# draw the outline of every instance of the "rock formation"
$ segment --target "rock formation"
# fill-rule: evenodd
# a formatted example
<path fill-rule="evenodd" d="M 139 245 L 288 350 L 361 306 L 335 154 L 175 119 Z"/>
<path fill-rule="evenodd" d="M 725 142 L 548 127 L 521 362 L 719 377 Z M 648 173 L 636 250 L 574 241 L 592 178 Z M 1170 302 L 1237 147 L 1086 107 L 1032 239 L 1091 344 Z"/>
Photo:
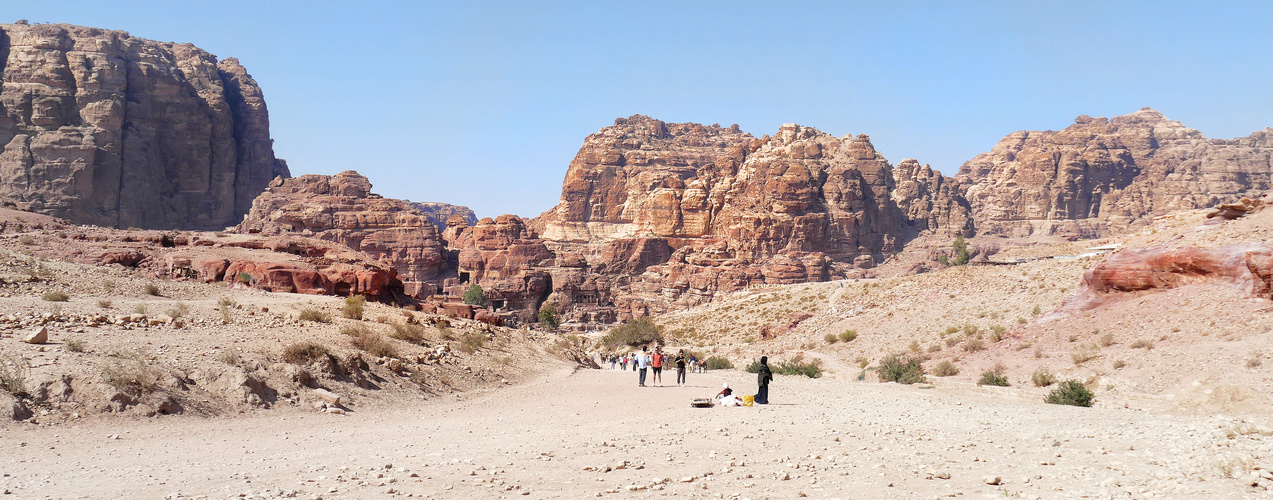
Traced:
<path fill-rule="evenodd" d="M 469 226 L 474 225 L 479 221 L 474 213 L 469 207 L 436 202 L 408 202 L 409 206 L 424 214 L 429 221 L 439 228 L 445 228 L 449 219 L 453 216 L 460 216 Z"/>
<path fill-rule="evenodd" d="M 436 227 L 422 214 L 401 200 L 383 198 L 371 192 L 371 185 L 367 178 L 353 171 L 345 171 L 333 176 L 307 174 L 293 179 L 276 178 L 253 203 L 250 212 L 236 229 L 238 233 L 271 235 L 293 233 L 342 244 L 378 259 L 392 266 L 405 285 L 407 294 L 427 294 L 436 292 L 436 285 L 425 283 L 437 278 L 446 265 L 446 254 Z"/>
<path fill-rule="evenodd" d="M 977 229 L 981 233 L 1023 235 L 1038 231 L 1076 237 L 1094 237 L 1144 225 L 1154 216 L 1177 210 L 1209 207 L 1273 188 L 1273 129 L 1267 128 L 1247 137 L 1229 140 L 1209 140 L 1200 133 L 1168 119 L 1154 109 L 1145 109 L 1111 119 L 1080 116 L 1072 126 L 1058 132 L 1021 131 L 1008 135 L 991 150 L 963 164 L 957 177 L 971 206 Z"/>
<path fill-rule="evenodd" d="M 194 46 L 133 38 L 127 32 L 63 25 L 4 24 L 0 26 L 0 71 L 4 80 L 0 106 L 0 195 L 24 204 L 35 211 L 99 226 L 157 228 L 221 228 L 236 224 L 271 179 L 289 176 L 286 164 L 274 157 L 267 110 L 259 87 L 235 58 L 220 59 Z"/>

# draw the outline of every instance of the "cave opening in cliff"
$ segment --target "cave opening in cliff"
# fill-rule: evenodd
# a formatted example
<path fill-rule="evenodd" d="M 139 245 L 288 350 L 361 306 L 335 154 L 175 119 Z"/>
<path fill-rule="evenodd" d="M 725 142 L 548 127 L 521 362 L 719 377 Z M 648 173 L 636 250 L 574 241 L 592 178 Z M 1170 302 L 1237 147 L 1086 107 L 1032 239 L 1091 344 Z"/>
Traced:
<path fill-rule="evenodd" d="M 470 273 L 468 272 L 459 272 L 459 283 L 461 284 L 468 283 L 470 278 Z"/>
<path fill-rule="evenodd" d="M 505 305 L 505 300 L 493 300 L 491 303 L 493 310 L 498 311 L 503 309 Z"/>

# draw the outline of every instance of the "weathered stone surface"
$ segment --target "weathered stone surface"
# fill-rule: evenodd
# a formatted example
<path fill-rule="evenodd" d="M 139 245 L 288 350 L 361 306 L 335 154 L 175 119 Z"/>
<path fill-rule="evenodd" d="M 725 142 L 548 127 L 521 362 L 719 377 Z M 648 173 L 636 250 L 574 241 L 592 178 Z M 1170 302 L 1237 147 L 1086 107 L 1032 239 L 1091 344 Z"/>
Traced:
<path fill-rule="evenodd" d="M 436 227 L 423 215 L 401 200 L 383 198 L 371 192 L 371 185 L 367 178 L 353 171 L 345 171 L 333 176 L 305 175 L 292 179 L 277 179 L 253 202 L 252 209 L 236 230 L 246 234 L 284 234 L 295 233 L 341 244 L 370 255 L 391 265 L 406 286 L 408 294 L 414 294 L 430 280 L 436 279 L 446 264 L 445 252 Z"/>
<path fill-rule="evenodd" d="M 1085 273 L 1083 280 L 1083 292 L 1066 307 L 1079 309 L 1087 309 L 1124 296 L 1161 291 L 1196 283 L 1224 282 L 1243 287 L 1254 297 L 1273 298 L 1273 248 L 1265 245 L 1234 245 L 1214 248 L 1190 247 L 1177 248 L 1161 247 L 1127 249 L 1114 254 Z"/>
<path fill-rule="evenodd" d="M 48 342 L 48 332 L 47 328 L 43 326 L 39 326 L 25 336 L 23 338 L 23 342 L 31 344 L 44 344 Z"/>
<path fill-rule="evenodd" d="M 957 176 L 981 233 L 1024 235 L 1038 230 L 1081 238 L 1110 234 L 1145 225 L 1154 216 L 1177 210 L 1209 207 L 1259 193 L 1273 187 L 1273 129 L 1267 128 L 1247 137 L 1229 140 L 1211 140 L 1147 107 L 1137 112 L 1109 119 L 1079 116 L 1074 124 L 1061 131 L 1019 131 L 1005 137 L 993 149 L 965 163 Z"/>
<path fill-rule="evenodd" d="M 273 177 L 289 175 L 286 164 L 274 157 L 268 126 L 268 114 L 260 89 L 235 58 L 220 59 L 191 45 L 136 39 L 125 32 L 65 25 L 4 25 L 0 25 L 0 69 L 4 81 L 0 104 L 0 195 L 20 202 L 35 211 L 99 226 L 157 228 L 220 228 L 237 223 L 253 199 Z"/>
<path fill-rule="evenodd" d="M 425 215 L 433 224 L 439 228 L 444 228 L 448 226 L 448 221 L 451 217 L 458 216 L 462 218 L 468 225 L 472 225 L 476 224 L 478 220 L 474 212 L 467 207 L 436 202 L 407 202 L 410 206 Z"/>

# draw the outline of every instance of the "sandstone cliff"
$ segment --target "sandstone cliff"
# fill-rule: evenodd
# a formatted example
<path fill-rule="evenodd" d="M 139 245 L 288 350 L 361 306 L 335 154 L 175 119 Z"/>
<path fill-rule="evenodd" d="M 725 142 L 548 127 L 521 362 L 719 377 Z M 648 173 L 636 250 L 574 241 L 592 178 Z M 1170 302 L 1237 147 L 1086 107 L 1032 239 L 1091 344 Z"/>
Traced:
<path fill-rule="evenodd" d="M 0 195 L 30 206 L 32 210 L 91 225 L 154 228 L 220 228 L 237 223 L 272 178 L 289 175 L 285 163 L 274 158 L 267 111 L 260 88 L 235 58 L 220 59 L 194 46 L 138 39 L 124 32 L 74 26 L 0 24 L 0 70 L 4 82 L 0 100 Z"/>
<path fill-rule="evenodd" d="M 439 228 L 445 228 L 450 217 L 459 216 L 469 225 L 477 224 L 478 220 L 474 212 L 469 207 L 436 202 L 408 202 L 409 206 L 424 214 L 429 221 Z"/>
<path fill-rule="evenodd" d="M 989 151 L 963 164 L 957 177 L 972 208 L 977 228 L 980 233 L 1022 235 L 1037 231 L 1075 237 L 1091 237 L 1123 231 L 1146 224 L 1152 217 L 1176 210 L 1201 208 L 1256 195 L 1273 187 L 1273 129 L 1268 128 L 1241 139 L 1211 140 L 1147 107 L 1137 112 L 1109 119 L 1080 116 L 1073 125 L 1061 131 L 1023 131 L 1010 134 Z"/>
<path fill-rule="evenodd" d="M 424 284 L 436 278 L 446 266 L 446 254 L 436 227 L 404 201 L 384 198 L 372 193 L 369 180 L 353 171 L 345 171 L 333 176 L 307 174 L 293 179 L 276 178 L 253 203 L 251 210 L 236 230 L 240 233 L 267 235 L 293 233 L 339 243 L 367 254 L 392 266 L 410 294 L 428 294 L 436 292 L 436 284 Z"/>

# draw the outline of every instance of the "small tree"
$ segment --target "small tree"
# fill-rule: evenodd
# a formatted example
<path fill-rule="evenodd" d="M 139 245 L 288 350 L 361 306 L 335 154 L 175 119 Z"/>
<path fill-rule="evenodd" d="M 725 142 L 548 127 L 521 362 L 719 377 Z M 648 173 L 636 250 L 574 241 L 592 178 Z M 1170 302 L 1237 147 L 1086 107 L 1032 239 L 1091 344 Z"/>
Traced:
<path fill-rule="evenodd" d="M 486 302 L 483 289 L 478 284 L 474 283 L 464 292 L 463 297 L 464 303 L 481 307 L 486 307 Z"/>
<path fill-rule="evenodd" d="M 555 306 L 552 302 L 547 302 L 540 307 L 538 314 L 538 319 L 544 329 L 549 331 L 554 330 L 560 325 L 557 315 L 557 311 Z"/>
<path fill-rule="evenodd" d="M 967 243 L 962 236 L 958 236 L 953 243 L 952 246 L 955 256 L 954 260 L 950 263 L 954 265 L 959 266 L 967 264 L 970 259 L 970 255 L 968 250 Z"/>

